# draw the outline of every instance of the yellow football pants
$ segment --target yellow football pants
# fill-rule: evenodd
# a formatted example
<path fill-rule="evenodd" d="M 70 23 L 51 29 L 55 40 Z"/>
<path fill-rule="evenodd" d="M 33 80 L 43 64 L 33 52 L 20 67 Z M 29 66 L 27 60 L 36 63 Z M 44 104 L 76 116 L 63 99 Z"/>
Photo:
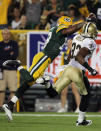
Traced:
<path fill-rule="evenodd" d="M 45 70 L 51 62 L 51 59 L 46 55 L 42 52 L 40 52 L 34 56 L 32 64 L 29 70 L 31 76 L 32 75 L 34 79 L 35 80 L 41 76 L 42 76 Z"/>

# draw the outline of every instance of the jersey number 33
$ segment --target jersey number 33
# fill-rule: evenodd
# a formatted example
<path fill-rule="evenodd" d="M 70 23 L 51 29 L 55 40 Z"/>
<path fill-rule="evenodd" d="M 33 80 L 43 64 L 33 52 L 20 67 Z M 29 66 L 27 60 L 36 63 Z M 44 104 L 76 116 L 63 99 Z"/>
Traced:
<path fill-rule="evenodd" d="M 79 51 L 81 47 L 82 46 L 78 44 L 77 45 L 75 41 L 74 43 L 72 43 L 71 56 L 71 58 L 75 58 L 75 57 Z"/>

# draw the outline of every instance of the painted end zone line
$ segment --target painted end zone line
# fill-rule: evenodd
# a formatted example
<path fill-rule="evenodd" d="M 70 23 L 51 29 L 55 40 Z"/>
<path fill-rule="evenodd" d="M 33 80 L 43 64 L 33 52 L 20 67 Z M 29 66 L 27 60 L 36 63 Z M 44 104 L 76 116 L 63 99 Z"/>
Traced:
<path fill-rule="evenodd" d="M 30 116 L 37 117 L 46 117 L 47 116 L 52 117 L 50 116 L 55 117 L 77 117 L 79 115 L 66 114 L 60 114 L 62 115 L 54 114 L 13 114 L 13 116 L 25 116 L 32 117 Z M 101 115 L 85 115 L 88 117 L 101 117 Z M 0 116 L 5 116 L 5 114 L 0 114 Z"/>

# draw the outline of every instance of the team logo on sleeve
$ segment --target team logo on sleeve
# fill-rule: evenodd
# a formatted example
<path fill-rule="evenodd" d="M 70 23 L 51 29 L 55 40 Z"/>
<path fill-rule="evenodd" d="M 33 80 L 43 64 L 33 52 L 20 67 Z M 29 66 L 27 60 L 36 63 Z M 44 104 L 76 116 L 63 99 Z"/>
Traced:
<path fill-rule="evenodd" d="M 91 44 L 89 44 L 89 48 L 92 49 L 94 48 L 94 46 L 91 42 Z"/>
<path fill-rule="evenodd" d="M 89 48 L 92 49 L 93 45 L 94 44 L 89 44 Z"/>

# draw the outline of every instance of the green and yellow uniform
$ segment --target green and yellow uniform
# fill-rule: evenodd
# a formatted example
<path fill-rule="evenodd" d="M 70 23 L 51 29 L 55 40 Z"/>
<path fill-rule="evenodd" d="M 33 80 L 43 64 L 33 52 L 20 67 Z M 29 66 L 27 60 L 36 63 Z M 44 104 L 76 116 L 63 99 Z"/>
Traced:
<path fill-rule="evenodd" d="M 62 33 L 62 29 L 59 30 L 60 27 L 54 27 L 50 30 L 46 43 L 46 45 L 43 52 L 50 57 L 52 61 L 59 55 L 61 48 L 65 41 L 65 37 L 67 36 L 62 35 L 61 31 Z"/>
<path fill-rule="evenodd" d="M 48 37 L 46 41 L 46 43 L 43 51 L 41 52 L 40 52 L 34 56 L 32 64 L 29 70 L 30 74 L 30 76 L 33 76 L 34 80 L 34 81 L 42 75 L 43 75 L 43 74 L 45 70 L 52 61 L 59 55 L 61 48 L 65 41 L 65 37 L 67 37 L 68 31 L 64 33 L 63 34 L 63 29 L 68 29 L 68 27 L 72 25 L 72 21 L 69 17 L 65 16 L 63 16 L 59 18 L 57 22 L 57 25 L 59 26 L 54 27 L 51 29 L 50 29 Z M 64 34 L 66 35 L 63 35 Z"/>
<path fill-rule="evenodd" d="M 62 24 L 61 26 L 57 26 L 52 28 L 53 29 L 50 29 L 48 37 L 46 41 L 45 47 L 43 51 L 41 52 L 40 52 L 34 56 L 32 64 L 29 70 L 31 75 L 33 75 L 34 80 L 35 80 L 41 75 L 42 75 L 45 70 L 48 66 L 59 54 L 61 50 L 62 45 L 64 44 L 66 35 L 62 35 L 62 30 L 67 27 L 64 27 Z"/>

